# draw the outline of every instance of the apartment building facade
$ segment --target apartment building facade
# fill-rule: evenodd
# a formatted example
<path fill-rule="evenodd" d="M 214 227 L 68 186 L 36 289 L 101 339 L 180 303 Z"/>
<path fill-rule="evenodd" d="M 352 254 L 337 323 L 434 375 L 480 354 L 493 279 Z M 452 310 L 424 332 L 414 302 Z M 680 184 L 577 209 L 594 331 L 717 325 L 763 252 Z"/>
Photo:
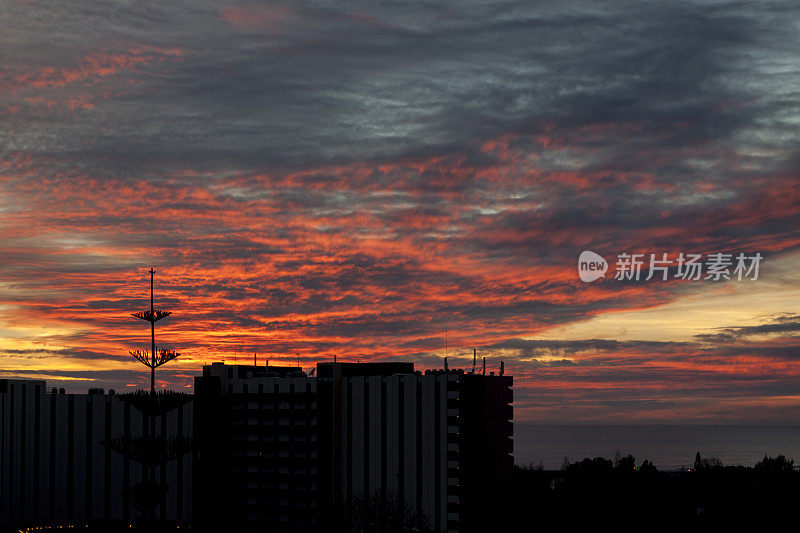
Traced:
<path fill-rule="evenodd" d="M 0 379 L 0 524 L 0 528 L 24 525 L 78 527 L 100 522 L 130 524 L 142 515 L 132 503 L 131 488 L 144 477 L 142 464 L 113 450 L 109 443 L 116 439 L 136 439 L 146 431 L 143 415 L 128 402 L 121 401 L 115 393 L 92 388 L 87 394 L 65 394 L 63 390 L 48 389 L 42 380 Z M 155 517 L 187 524 L 191 522 L 191 456 L 187 455 L 155 468 L 155 479 L 169 487 L 155 507 Z M 189 402 L 164 416 L 155 419 L 155 434 L 192 436 L 192 408 Z"/>
<path fill-rule="evenodd" d="M 149 477 L 165 488 L 152 511 L 153 519 L 206 531 L 279 532 L 316 531 L 365 531 L 377 523 L 412 530 L 460 533 L 487 530 L 487 512 L 507 486 L 512 467 L 512 377 L 454 370 L 416 371 L 412 363 L 320 363 L 308 375 L 298 367 L 216 364 L 204 366 L 202 375 L 196 377 L 194 394 L 149 423 L 130 398 L 97 389 L 83 395 L 48 389 L 42 380 L 0 380 L 0 527 L 34 526 L 81 527 L 91 524 L 141 525 L 143 516 L 132 492 Z M 137 459 L 119 451 L 149 433 L 166 445 L 174 439 L 191 439 L 191 452 L 164 461 L 148 473 Z"/>

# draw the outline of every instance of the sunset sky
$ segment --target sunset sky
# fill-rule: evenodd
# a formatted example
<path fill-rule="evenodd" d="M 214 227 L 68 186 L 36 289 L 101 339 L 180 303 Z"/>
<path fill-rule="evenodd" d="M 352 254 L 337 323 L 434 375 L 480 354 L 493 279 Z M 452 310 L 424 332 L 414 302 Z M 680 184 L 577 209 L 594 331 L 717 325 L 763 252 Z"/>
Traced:
<path fill-rule="evenodd" d="M 156 268 L 156 306 L 174 313 L 157 325 L 157 343 L 183 355 L 157 372 L 158 385 L 189 389 L 202 364 L 218 361 L 297 364 L 308 370 L 318 361 L 410 360 L 422 368 L 471 365 L 473 346 L 495 372 L 502 359 L 515 380 L 515 417 L 524 421 L 797 422 L 800 412 L 800 7 L 796 0 L 753 2 L 503 2 L 281 2 L 6 0 L 0 13 L 0 377 L 37 378 L 78 393 L 90 387 L 130 389 L 149 386 L 149 372 L 127 353 L 149 347 L 149 325 L 129 315 L 149 305 L 149 267 Z M 616 280 L 613 274 L 618 253 L 762 254 L 758 280 L 682 280 Z M 585 284 L 578 276 L 578 255 L 587 249 L 611 262 L 606 278 Z"/>

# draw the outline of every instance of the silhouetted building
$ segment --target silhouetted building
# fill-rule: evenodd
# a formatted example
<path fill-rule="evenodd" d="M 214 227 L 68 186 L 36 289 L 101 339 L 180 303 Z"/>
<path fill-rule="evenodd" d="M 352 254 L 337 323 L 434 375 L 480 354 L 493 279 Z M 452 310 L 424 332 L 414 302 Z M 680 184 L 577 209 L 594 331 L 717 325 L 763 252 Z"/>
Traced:
<path fill-rule="evenodd" d="M 131 522 L 140 515 L 130 503 L 130 486 L 142 478 L 141 466 L 113 451 L 104 443 L 126 436 L 136 437 L 142 434 L 143 416 L 111 391 L 107 394 L 101 389 L 90 389 L 89 394 L 72 394 L 47 389 L 44 381 L 0 379 L 0 527 L 35 525 L 65 525 L 83 526 L 90 522 L 105 521 Z M 156 517 L 187 523 L 191 521 L 191 464 L 189 455 L 157 469 L 156 475 L 170 487 L 156 509 Z M 157 432 L 191 435 L 191 402 L 157 420 Z"/>
<path fill-rule="evenodd" d="M 436 532 L 477 531 L 494 490 L 498 495 L 510 476 L 512 466 L 511 377 L 444 371 L 415 372 L 412 363 L 318 363 L 316 379 L 308 377 L 297 368 L 216 365 L 206 366 L 195 384 L 195 430 L 197 455 L 195 478 L 195 508 L 206 515 L 200 522 L 217 527 L 223 524 L 244 531 L 350 530 L 351 526 L 377 519 L 369 513 L 392 512 L 411 527 L 425 526 Z"/>
<path fill-rule="evenodd" d="M 197 524 L 207 531 L 312 531 L 318 523 L 318 470 L 319 446 L 317 382 L 299 368 L 260 366 L 232 366 L 216 363 L 203 367 L 203 376 L 195 378 L 195 483 L 194 494 Z"/>
<path fill-rule="evenodd" d="M 416 372 L 412 363 L 319 363 L 311 377 L 297 367 L 213 364 L 203 367 L 203 375 L 195 378 L 194 400 L 176 402 L 177 407 L 155 421 L 155 437 L 191 437 L 193 452 L 155 467 L 155 481 L 169 488 L 155 508 L 154 517 L 213 531 L 364 531 L 381 522 L 396 529 L 447 532 L 485 531 L 507 483 L 512 467 L 512 377 L 443 370 Z M 70 394 L 46 389 L 44 380 L 0 380 L 0 527 L 40 525 L 82 526 L 97 521 L 131 524 L 140 516 L 131 493 L 143 480 L 144 469 L 134 445 L 146 434 L 146 421 L 136 406 L 146 409 L 148 394 L 139 398 L 92 390 L 87 394 Z"/>

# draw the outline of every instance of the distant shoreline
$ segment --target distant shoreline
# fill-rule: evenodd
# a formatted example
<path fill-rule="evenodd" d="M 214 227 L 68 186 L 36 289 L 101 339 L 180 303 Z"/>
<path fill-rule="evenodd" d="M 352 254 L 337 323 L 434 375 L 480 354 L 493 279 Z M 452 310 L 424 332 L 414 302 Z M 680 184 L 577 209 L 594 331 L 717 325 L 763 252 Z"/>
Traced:
<path fill-rule="evenodd" d="M 800 458 L 800 425 L 776 424 L 618 424 L 607 423 L 587 424 L 558 424 L 518 421 L 514 423 L 514 462 L 520 466 L 541 465 L 545 471 L 558 471 L 566 456 L 570 462 L 597 457 L 611 458 L 618 453 L 635 456 L 638 462 L 646 458 L 655 464 L 659 471 L 677 472 L 691 468 L 696 452 L 718 458 L 726 465 L 752 466 L 766 455 L 771 456 L 783 455 L 791 459 Z"/>
<path fill-rule="evenodd" d="M 749 422 L 734 423 L 688 422 L 644 422 L 640 423 L 620 422 L 548 422 L 521 420 L 513 420 L 514 425 L 555 426 L 581 426 L 604 427 L 615 427 L 619 426 L 630 427 L 639 427 L 648 426 L 661 427 L 665 426 L 692 427 L 800 427 L 800 422 L 792 424 L 788 423 L 777 423 Z"/>

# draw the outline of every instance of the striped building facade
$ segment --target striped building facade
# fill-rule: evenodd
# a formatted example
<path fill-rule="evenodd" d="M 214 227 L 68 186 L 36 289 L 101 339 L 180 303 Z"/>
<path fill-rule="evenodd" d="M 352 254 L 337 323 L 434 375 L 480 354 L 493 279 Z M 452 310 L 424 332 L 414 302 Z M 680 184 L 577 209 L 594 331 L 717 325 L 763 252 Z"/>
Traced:
<path fill-rule="evenodd" d="M 430 530 L 444 533 L 474 531 L 483 520 L 475 513 L 485 508 L 492 494 L 504 490 L 513 466 L 511 377 L 471 374 L 455 371 L 410 372 L 390 375 L 370 375 L 346 376 L 350 371 L 370 373 L 368 368 L 351 367 L 335 378 L 336 387 L 334 409 L 340 412 L 339 428 L 334 438 L 334 447 L 338 452 L 338 460 L 334 467 L 334 477 L 339 486 L 338 497 L 347 505 L 357 498 L 384 495 L 401 508 L 422 516 Z M 493 403 L 490 409 L 480 408 L 487 400 Z M 324 369 L 319 369 L 320 378 L 330 374 Z"/>
<path fill-rule="evenodd" d="M 312 378 L 298 367 L 212 364 L 204 367 L 202 376 L 196 377 L 194 398 L 155 420 L 155 435 L 191 437 L 192 451 L 155 469 L 155 479 L 170 487 L 155 510 L 155 517 L 203 531 L 293 532 L 302 531 L 359 532 L 375 520 L 374 509 L 402 514 L 403 526 L 442 533 L 468 533 L 491 530 L 491 510 L 501 507 L 512 469 L 512 378 L 453 370 L 415 371 L 412 363 L 319 363 Z M 112 391 L 92 390 L 87 394 L 68 394 L 46 388 L 44 381 L 0 379 L 0 527 L 111 525 L 128 527 L 141 515 L 131 504 L 131 487 L 142 480 L 143 466 L 113 451 L 106 443 L 144 435 L 144 416 Z"/>
<path fill-rule="evenodd" d="M 101 521 L 130 523 L 140 515 L 130 503 L 130 486 L 142 479 L 142 465 L 121 456 L 104 444 L 116 438 L 141 436 L 143 431 L 143 416 L 127 402 L 123 402 L 111 391 L 107 394 L 100 389 L 90 390 L 89 394 L 68 394 L 47 388 L 44 381 L 1 379 L 0 384 L 0 515 L 0 528 L 29 524 L 79 526 Z M 156 509 L 156 517 L 187 523 L 191 521 L 191 457 L 187 455 L 156 468 L 155 477 L 171 487 Z M 192 408 L 190 402 L 156 419 L 156 435 L 192 435 Z"/>

